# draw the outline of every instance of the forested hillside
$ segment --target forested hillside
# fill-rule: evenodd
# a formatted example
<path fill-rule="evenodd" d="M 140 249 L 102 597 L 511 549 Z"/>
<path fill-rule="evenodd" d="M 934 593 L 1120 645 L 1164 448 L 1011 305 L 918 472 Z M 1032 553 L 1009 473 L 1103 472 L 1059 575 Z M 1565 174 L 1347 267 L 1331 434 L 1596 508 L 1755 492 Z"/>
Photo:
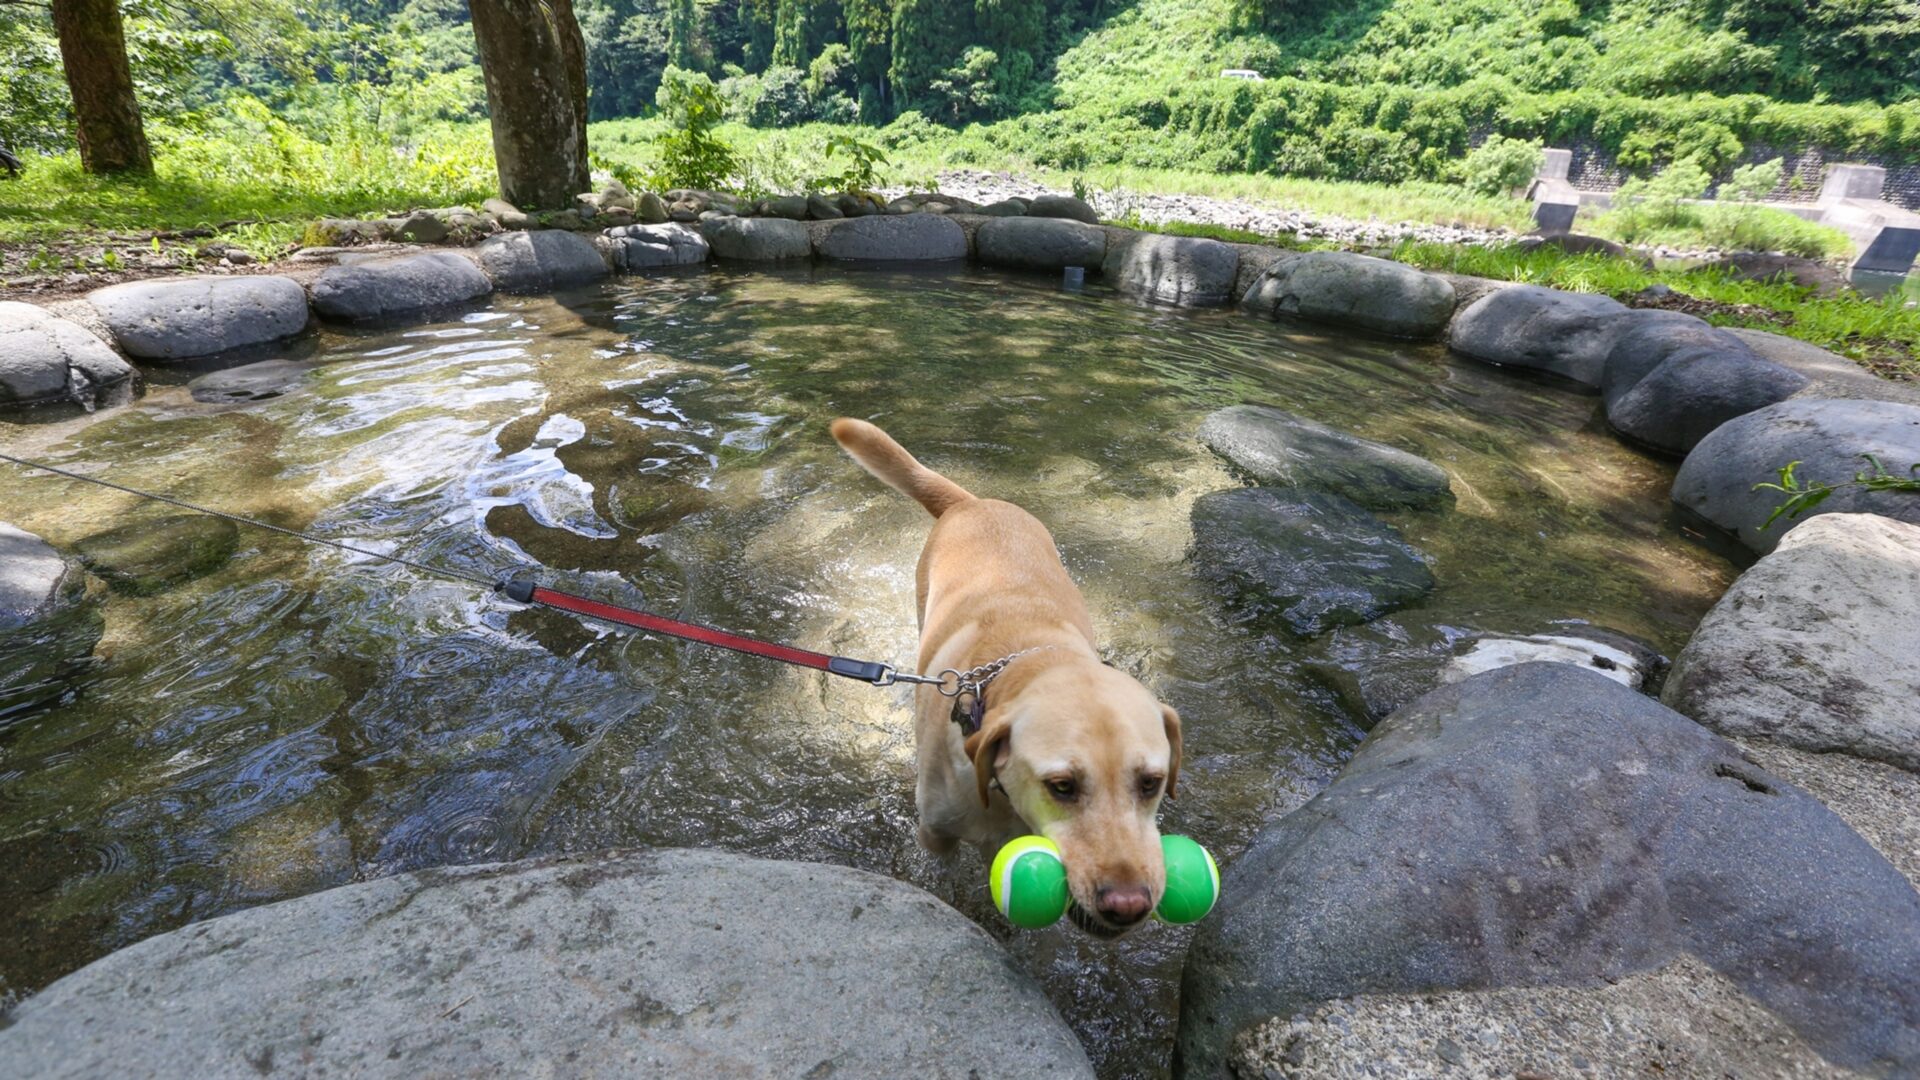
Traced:
<path fill-rule="evenodd" d="M 1920 154 L 1920 0 L 1583 0 L 972 0 L 582 0 L 575 9 L 587 40 L 592 118 L 644 115 L 669 64 L 706 74 L 718 82 L 731 118 L 770 128 L 814 120 L 884 124 L 908 114 L 945 126 L 977 125 L 970 142 L 1047 166 L 1123 164 L 1389 181 L 1441 177 L 1475 139 L 1491 131 L 1552 142 L 1583 139 L 1613 152 L 1631 170 L 1690 156 L 1717 170 L 1756 146 L 1912 157 Z M 480 117 L 485 107 L 463 0 L 323 0 L 319 3 L 131 0 L 123 6 L 144 109 L 160 120 L 192 118 L 238 93 L 309 127 L 325 127 L 345 105 L 403 136 L 417 124 Z M 45 12 L 0 4 L 0 50 L 20 61 L 0 72 L 0 138 L 24 147 L 62 149 L 67 98 Z M 1263 82 L 1219 79 L 1224 68 L 1253 69 Z"/>

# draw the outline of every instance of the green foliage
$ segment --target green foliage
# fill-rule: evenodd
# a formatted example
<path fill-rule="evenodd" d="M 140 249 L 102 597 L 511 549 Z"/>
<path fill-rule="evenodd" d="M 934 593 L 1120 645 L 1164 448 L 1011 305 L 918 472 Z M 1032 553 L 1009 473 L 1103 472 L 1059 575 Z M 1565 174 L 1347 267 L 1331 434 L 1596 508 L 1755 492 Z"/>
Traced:
<path fill-rule="evenodd" d="M 1591 220 L 1586 227 L 1593 233 L 1628 244 L 1710 248 L 1729 251 L 1775 251 L 1812 258 L 1835 258 L 1852 254 L 1852 242 L 1841 232 L 1775 208 L 1754 205 L 1754 201 L 1778 186 L 1783 169 L 1781 160 L 1739 168 L 1719 192 L 1724 202 L 1702 203 L 1688 202 L 1703 195 L 1711 180 L 1697 162 L 1689 159 L 1668 167 L 1651 179 L 1629 180 L 1615 193 L 1612 210 Z"/>
<path fill-rule="evenodd" d="M 1856 472 L 1852 480 L 1835 485 L 1816 480 L 1802 482 L 1796 473 L 1801 461 L 1792 461 L 1779 469 L 1778 482 L 1764 482 L 1754 485 L 1753 491 L 1771 490 L 1786 495 L 1786 499 L 1775 507 L 1760 529 L 1765 530 L 1783 515 L 1791 520 L 1816 507 L 1838 491 L 1856 487 L 1869 492 L 1902 492 L 1920 494 L 1920 462 L 1910 466 L 1908 478 L 1890 473 L 1874 454 L 1860 454 L 1870 467 Z"/>
<path fill-rule="evenodd" d="M 1495 133 L 1466 157 L 1462 167 L 1462 182 L 1471 190 L 1487 195 L 1509 194 L 1526 187 L 1537 173 L 1543 158 L 1543 148 L 1540 143 L 1508 138 Z"/>
<path fill-rule="evenodd" d="M 841 171 L 817 176 L 808 186 L 810 191 L 869 192 L 883 185 L 878 169 L 888 164 L 888 159 L 879 147 L 863 142 L 846 133 L 836 133 L 829 136 L 824 145 L 823 155 L 829 162 L 838 156 L 845 159 Z"/>
<path fill-rule="evenodd" d="M 1734 169 L 1729 179 L 1721 185 L 1717 195 L 1719 199 L 1740 202 L 1756 202 L 1762 200 L 1780 185 L 1784 170 L 1784 159 L 1776 157 L 1764 163 L 1747 164 Z"/>
<path fill-rule="evenodd" d="M 718 188 L 727 185 L 739 171 L 739 160 L 732 146 L 715 132 L 724 115 L 724 104 L 716 87 L 706 75 L 669 66 L 664 73 L 656 102 L 668 126 L 653 140 L 659 161 L 651 186 L 662 189 L 685 188 Z"/>

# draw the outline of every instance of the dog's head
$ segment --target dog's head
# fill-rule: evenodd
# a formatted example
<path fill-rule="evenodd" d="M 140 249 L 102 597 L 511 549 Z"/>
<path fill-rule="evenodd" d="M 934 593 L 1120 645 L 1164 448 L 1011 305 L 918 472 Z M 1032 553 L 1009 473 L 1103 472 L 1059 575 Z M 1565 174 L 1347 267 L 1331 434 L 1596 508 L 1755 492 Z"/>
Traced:
<path fill-rule="evenodd" d="M 1017 813 L 1033 831 L 1057 843 L 1067 870 L 1074 923 L 1096 936 L 1115 937 L 1145 922 L 1164 892 L 1165 874 L 1156 816 L 1161 799 L 1174 793 L 1182 753 L 1179 716 L 1125 673 L 1090 662 L 1050 665 L 999 699 L 991 699 L 980 729 L 966 741 L 984 804 L 991 798 L 990 783 L 996 779 Z"/>

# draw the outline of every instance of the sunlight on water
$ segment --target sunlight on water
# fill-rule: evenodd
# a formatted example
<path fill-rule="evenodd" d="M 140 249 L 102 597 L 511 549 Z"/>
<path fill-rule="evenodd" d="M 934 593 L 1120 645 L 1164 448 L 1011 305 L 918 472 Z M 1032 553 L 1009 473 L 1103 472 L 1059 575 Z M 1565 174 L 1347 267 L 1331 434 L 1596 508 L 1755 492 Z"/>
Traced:
<path fill-rule="evenodd" d="M 302 388 L 247 407 L 200 404 L 166 371 L 133 408 L 0 428 L 9 449 L 467 573 L 542 566 L 551 584 L 818 649 L 907 665 L 914 653 L 913 572 L 926 516 L 839 456 L 824 427 L 837 414 L 871 417 L 974 492 L 1020 501 L 1050 525 L 1092 606 L 1109 660 L 1137 674 L 1187 717 L 1187 771 L 1163 822 L 1231 859 L 1261 822 L 1308 799 L 1342 763 L 1360 734 L 1310 669 L 1329 660 L 1329 639 L 1302 643 L 1237 623 L 1186 563 L 1192 500 L 1237 481 L 1192 435 L 1202 416 L 1219 405 L 1265 401 L 1423 454 L 1449 470 L 1458 500 L 1448 512 L 1388 515 L 1432 559 L 1440 587 L 1426 603 L 1375 626 L 1388 635 L 1435 627 L 1537 633 L 1550 619 L 1583 618 L 1676 649 L 1732 572 L 1666 519 L 1671 467 L 1619 446 L 1596 417 L 1595 400 L 1446 358 L 1442 350 L 1272 325 L 1229 312 L 1183 314 L 975 270 L 927 274 L 819 271 L 632 279 L 556 300 L 497 297 L 489 308 L 421 328 L 326 333 L 289 351 L 319 364 Z M 1185 933 L 1156 926 L 1112 947 L 1066 928 L 1012 935 L 994 918 L 974 856 L 941 865 L 913 844 L 909 697 L 716 651 L 605 632 L 550 612 L 515 611 L 475 589 L 270 534 L 244 533 L 239 555 L 211 575 L 151 597 L 110 596 L 96 659 L 61 703 L 0 722 L 0 997 L 21 996 L 115 947 L 201 917 L 419 866 L 643 844 L 716 846 L 761 855 L 845 863 L 915 881 L 979 920 L 1037 974 L 1111 1077 L 1165 1071 Z M 61 545 L 158 513 L 128 497 L 7 469 L 5 519 Z"/>

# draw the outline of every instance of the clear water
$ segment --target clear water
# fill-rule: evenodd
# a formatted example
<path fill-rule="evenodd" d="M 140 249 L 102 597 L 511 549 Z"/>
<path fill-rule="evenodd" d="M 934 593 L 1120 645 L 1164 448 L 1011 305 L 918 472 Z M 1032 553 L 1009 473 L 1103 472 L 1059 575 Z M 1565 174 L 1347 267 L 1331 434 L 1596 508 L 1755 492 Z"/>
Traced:
<path fill-rule="evenodd" d="M 1135 672 L 1186 716 L 1187 770 L 1163 826 L 1196 836 L 1229 863 L 1260 823 L 1308 799 L 1348 756 L 1360 733 L 1306 668 L 1323 649 L 1237 624 L 1186 563 L 1191 500 L 1236 481 L 1192 434 L 1211 408 L 1264 401 L 1427 455 L 1451 471 L 1459 502 L 1448 512 L 1389 515 L 1434 561 L 1439 590 L 1396 621 L 1533 632 L 1548 618 L 1584 618 L 1644 637 L 1671 653 L 1730 579 L 1731 568 L 1666 517 L 1671 466 L 1623 447 L 1604 431 L 1593 399 L 1449 358 L 1437 347 L 1366 341 L 1222 313 L 1181 313 L 976 270 L 933 274 L 823 270 L 629 280 L 561 298 L 497 298 L 488 308 L 423 327 L 324 334 L 296 351 L 323 363 L 302 390 L 243 408 L 193 402 L 179 374 L 163 374 L 135 407 L 0 426 L 0 444 L 121 480 L 472 572 L 536 563 L 554 584 L 831 652 L 909 664 L 914 644 L 912 569 L 928 520 L 842 457 L 824 432 L 834 415 L 870 416 L 973 491 L 1018 500 L 1050 525 L 1092 606 L 1109 659 Z M 515 611 L 470 588 L 267 534 L 250 534 L 223 570 L 152 598 L 109 597 L 97 659 L 63 703 L 0 721 L 0 995 L 15 999 L 122 944 L 222 912 L 413 868 L 631 845 L 696 845 L 858 866 L 923 885 L 987 927 L 1042 981 L 1108 1076 L 1155 1076 L 1166 1069 L 1186 933 L 1155 926 L 1111 946 L 1069 928 L 1010 934 L 992 913 L 976 857 L 941 864 L 913 843 L 909 696 L 668 641 L 606 633 L 551 612 Z M 125 496 L 3 468 L 4 517 L 61 545 L 155 512 Z"/>

